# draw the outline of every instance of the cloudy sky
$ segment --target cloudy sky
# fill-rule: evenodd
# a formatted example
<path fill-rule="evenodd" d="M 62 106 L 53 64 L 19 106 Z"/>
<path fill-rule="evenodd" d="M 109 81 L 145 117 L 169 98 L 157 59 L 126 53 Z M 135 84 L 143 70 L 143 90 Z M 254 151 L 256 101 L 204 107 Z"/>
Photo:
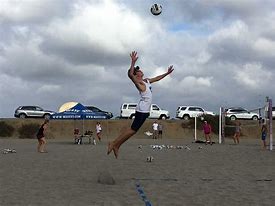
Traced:
<path fill-rule="evenodd" d="M 137 64 L 141 67 L 147 77 L 153 77 L 166 71 L 168 66 L 173 64 L 175 69 L 170 76 L 157 83 L 153 84 L 153 102 L 170 111 L 173 118 L 178 105 L 197 105 L 212 111 L 218 111 L 220 106 L 241 106 L 249 109 L 253 109 L 263 105 L 265 100 L 265 95 L 275 99 L 275 0 L 130 0 L 0 0 L 0 117 L 13 117 L 14 111 L 19 105 L 37 105 L 46 109 L 57 110 L 65 102 L 74 101 L 89 105 L 94 105 L 118 115 L 122 102 L 137 102 L 139 98 L 138 92 L 127 76 L 127 72 L 130 62 L 130 51 L 137 50 L 139 57 Z M 150 12 L 150 8 L 153 3 L 160 3 L 164 9 L 160 16 L 153 16 Z"/>

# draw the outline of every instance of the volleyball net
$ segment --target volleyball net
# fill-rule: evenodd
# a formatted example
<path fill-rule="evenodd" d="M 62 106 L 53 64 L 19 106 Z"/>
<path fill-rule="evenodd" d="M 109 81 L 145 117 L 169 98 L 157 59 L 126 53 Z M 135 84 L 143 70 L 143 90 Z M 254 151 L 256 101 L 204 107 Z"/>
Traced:
<path fill-rule="evenodd" d="M 272 99 L 266 97 L 266 102 L 265 106 L 249 111 L 257 111 L 259 115 L 259 121 L 255 121 L 251 122 L 251 121 L 247 124 L 242 125 L 242 127 L 244 127 L 252 131 L 258 129 L 258 127 L 262 125 L 262 124 L 266 124 L 268 128 L 269 138 L 269 150 L 273 150 L 273 144 L 272 123 Z M 228 121 L 226 117 L 227 111 L 222 107 L 220 107 L 219 116 L 219 144 L 225 143 L 224 142 L 227 135 L 231 136 L 234 132 L 236 127 L 236 123 L 233 122 L 235 121 Z"/>

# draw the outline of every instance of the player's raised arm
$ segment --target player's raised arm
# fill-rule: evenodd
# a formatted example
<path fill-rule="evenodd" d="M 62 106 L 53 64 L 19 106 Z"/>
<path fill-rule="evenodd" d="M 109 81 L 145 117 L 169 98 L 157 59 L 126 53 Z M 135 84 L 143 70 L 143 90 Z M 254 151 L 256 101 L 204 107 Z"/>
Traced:
<path fill-rule="evenodd" d="M 144 84 L 142 79 L 143 75 L 143 73 L 139 68 L 138 66 L 135 66 L 135 64 L 138 58 L 137 53 L 138 52 L 134 51 L 130 54 L 131 59 L 131 63 L 130 68 L 128 71 L 128 76 L 132 81 L 135 85 L 138 90 L 140 91 L 144 91 L 145 89 L 145 84 Z"/>
<path fill-rule="evenodd" d="M 173 70 L 173 65 L 170 65 L 167 70 L 167 72 L 161 75 L 157 76 L 153 78 L 151 78 L 149 79 L 150 83 L 153 83 L 162 79 L 173 72 L 174 68 Z"/>
<path fill-rule="evenodd" d="M 132 51 L 130 55 L 131 59 L 131 63 L 130 68 L 128 71 L 128 76 L 133 82 L 134 76 L 134 70 L 135 64 L 138 58 L 137 53 L 136 51 Z"/>

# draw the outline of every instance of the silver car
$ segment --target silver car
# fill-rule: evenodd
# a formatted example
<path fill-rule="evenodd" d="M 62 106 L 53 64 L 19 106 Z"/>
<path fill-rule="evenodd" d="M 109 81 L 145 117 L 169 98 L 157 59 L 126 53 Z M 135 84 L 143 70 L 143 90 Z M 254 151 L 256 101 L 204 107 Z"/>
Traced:
<path fill-rule="evenodd" d="M 258 114 L 254 112 L 251 112 L 243 108 L 239 107 L 234 107 L 236 108 L 229 108 L 225 110 L 225 115 L 231 119 L 229 120 L 233 120 L 233 121 L 237 119 L 245 119 L 258 120 L 260 118 Z"/>
<path fill-rule="evenodd" d="M 14 116 L 18 118 L 36 117 L 39 118 L 45 118 L 49 119 L 55 112 L 53 111 L 45 110 L 40 107 L 36 106 L 19 106 L 15 111 Z"/>

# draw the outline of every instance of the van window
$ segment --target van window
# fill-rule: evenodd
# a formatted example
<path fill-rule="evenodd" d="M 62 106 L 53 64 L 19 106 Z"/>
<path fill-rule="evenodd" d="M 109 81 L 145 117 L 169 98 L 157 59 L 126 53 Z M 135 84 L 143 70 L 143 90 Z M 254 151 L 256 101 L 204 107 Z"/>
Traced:
<path fill-rule="evenodd" d="M 189 107 L 189 111 L 192 111 L 203 112 L 203 109 L 199 107 Z"/>
<path fill-rule="evenodd" d="M 154 110 L 158 110 L 157 111 L 161 109 L 157 106 L 156 105 L 152 105 L 152 109 Z"/>
<path fill-rule="evenodd" d="M 127 107 L 127 105 L 125 103 L 123 106 L 123 109 L 126 109 Z"/>
<path fill-rule="evenodd" d="M 39 107 L 35 107 L 35 110 L 38 111 L 43 111 L 43 109 Z"/>
<path fill-rule="evenodd" d="M 181 107 L 182 112 L 184 110 L 186 110 L 186 107 Z"/>
<path fill-rule="evenodd" d="M 197 106 L 196 111 L 204 112 L 202 108 L 198 107 Z"/>
<path fill-rule="evenodd" d="M 129 104 L 128 107 L 128 109 L 135 109 L 136 108 L 136 104 Z"/>
<path fill-rule="evenodd" d="M 36 110 L 36 107 L 32 106 L 24 106 L 23 105 L 22 110 Z"/>

